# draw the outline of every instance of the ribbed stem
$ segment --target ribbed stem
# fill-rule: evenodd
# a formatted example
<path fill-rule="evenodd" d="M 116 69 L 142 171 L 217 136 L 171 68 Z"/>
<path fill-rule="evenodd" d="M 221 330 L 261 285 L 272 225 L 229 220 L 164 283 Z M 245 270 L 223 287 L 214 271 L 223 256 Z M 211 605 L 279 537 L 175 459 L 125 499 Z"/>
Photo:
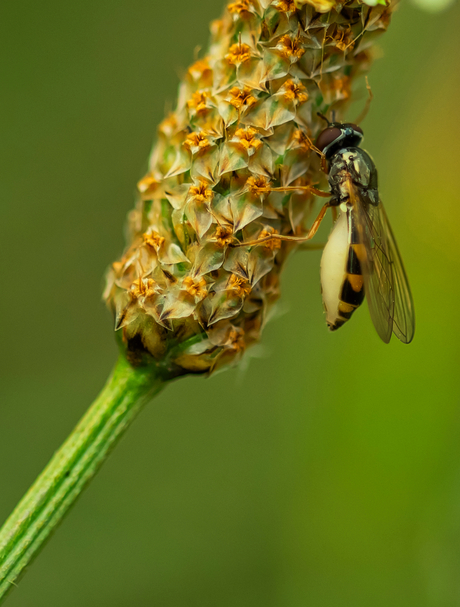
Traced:
<path fill-rule="evenodd" d="M 148 399 L 160 391 L 164 383 L 151 367 L 134 368 L 121 356 L 101 393 L 63 445 L 56 453 L 42 473 L 20 502 L 0 531 L 0 603 L 24 569 L 39 551 L 51 533 L 63 518 L 87 484 L 96 473 L 111 450 Z"/>

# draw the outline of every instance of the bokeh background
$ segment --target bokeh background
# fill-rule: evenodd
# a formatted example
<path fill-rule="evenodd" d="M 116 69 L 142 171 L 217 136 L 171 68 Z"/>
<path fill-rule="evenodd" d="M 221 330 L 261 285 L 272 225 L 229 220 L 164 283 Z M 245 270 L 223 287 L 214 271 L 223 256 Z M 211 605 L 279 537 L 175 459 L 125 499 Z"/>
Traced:
<path fill-rule="evenodd" d="M 435 16 L 418 10 L 403 0 L 390 29 L 380 42 L 383 54 L 369 75 L 375 99 L 365 124 L 365 148 L 372 153 L 379 169 L 382 194 L 410 275 L 417 309 L 417 333 L 411 346 L 380 343 L 364 306 L 340 332 L 330 335 L 324 323 L 319 286 L 319 252 L 300 252 L 291 259 L 283 278 L 282 313 L 267 326 L 261 345 L 247 365 L 209 378 L 182 378 L 147 407 L 8 600 L 11 607 L 90 606 L 285 607 L 452 607 L 460 605 L 460 314 L 459 187 L 460 6 Z M 174 100 L 180 72 L 193 60 L 195 47 L 206 45 L 209 19 L 220 16 L 222 1 L 86 0 L 71 2 L 4 1 L 0 9 L 0 189 L 1 348 L 0 353 L 0 520 L 5 518 L 99 391 L 116 358 L 112 320 L 100 300 L 103 272 L 123 249 L 122 225 L 133 203 L 135 183 L 143 174 L 157 123 Z"/>

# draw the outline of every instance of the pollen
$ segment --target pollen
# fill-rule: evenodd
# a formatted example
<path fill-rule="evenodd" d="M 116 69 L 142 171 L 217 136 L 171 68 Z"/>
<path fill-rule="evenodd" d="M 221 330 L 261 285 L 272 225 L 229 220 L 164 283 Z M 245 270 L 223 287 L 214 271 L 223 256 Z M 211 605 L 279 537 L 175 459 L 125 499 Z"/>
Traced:
<path fill-rule="evenodd" d="M 327 37 L 334 42 L 336 46 L 339 50 L 344 51 L 349 48 L 353 48 L 354 44 L 353 36 L 352 31 L 350 26 L 345 27 L 338 27 L 333 34 Z"/>
<path fill-rule="evenodd" d="M 209 98 L 209 94 L 205 91 L 198 91 L 193 93 L 192 97 L 187 103 L 188 108 L 196 111 L 196 113 L 203 113 L 211 109 L 207 106 L 207 102 Z"/>
<path fill-rule="evenodd" d="M 240 14 L 245 12 L 249 12 L 251 8 L 251 4 L 250 0 L 241 0 L 239 1 L 230 3 L 228 6 L 228 9 L 230 13 L 236 14 L 240 15 Z"/>
<path fill-rule="evenodd" d="M 331 11 L 336 5 L 336 0 L 307 0 L 308 4 L 311 4 L 315 9 L 316 10 L 322 13 L 325 13 Z"/>
<path fill-rule="evenodd" d="M 348 76 L 344 76 L 341 78 L 337 78 L 333 80 L 332 87 L 333 91 L 335 91 L 341 99 L 348 99 L 351 94 L 351 81 Z"/>
<path fill-rule="evenodd" d="M 292 37 L 287 34 L 281 38 L 276 46 L 276 48 L 281 55 L 287 59 L 292 59 L 296 60 L 300 59 L 305 52 L 305 48 L 302 48 L 301 42 L 299 36 Z"/>
<path fill-rule="evenodd" d="M 249 152 L 253 152 L 257 150 L 262 144 L 261 140 L 256 137 L 258 133 L 257 129 L 250 127 L 245 129 L 241 128 L 235 132 L 235 136 L 238 141 L 238 144 Z"/>
<path fill-rule="evenodd" d="M 142 179 L 138 182 L 137 187 L 139 191 L 143 198 L 147 197 L 154 192 L 160 183 L 157 179 L 156 180 L 150 172 Z"/>
<path fill-rule="evenodd" d="M 116 261 L 118 262 L 113 262 L 111 266 L 113 270 L 116 274 L 121 274 L 124 266 L 124 263 L 120 261 Z"/>
<path fill-rule="evenodd" d="M 207 183 L 204 181 L 200 181 L 199 185 L 189 187 L 189 196 L 197 202 L 207 202 L 211 200 L 213 196 L 213 191 L 207 187 Z"/>
<path fill-rule="evenodd" d="M 295 129 L 292 135 L 291 142 L 291 147 L 303 148 L 306 150 L 311 150 L 311 142 L 308 138 L 306 134 L 300 129 Z"/>
<path fill-rule="evenodd" d="M 282 88 L 285 91 L 284 94 L 285 99 L 294 101 L 300 104 L 306 102 L 308 99 L 308 93 L 306 92 L 306 88 L 301 82 L 297 83 L 290 79 L 285 82 Z"/>
<path fill-rule="evenodd" d="M 175 114 L 172 113 L 164 119 L 160 124 L 158 128 L 159 132 L 163 134 L 169 138 L 173 136 L 178 129 L 178 125 L 177 118 Z"/>
<path fill-rule="evenodd" d="M 203 277 L 195 279 L 190 276 L 186 276 L 183 281 L 183 285 L 187 293 L 195 297 L 196 295 L 200 300 L 207 296 L 207 286 L 206 282 Z"/>
<path fill-rule="evenodd" d="M 149 278 L 143 278 L 139 277 L 136 281 L 133 282 L 130 288 L 130 292 L 133 299 L 137 299 L 141 297 L 147 298 L 155 293 L 154 287 L 156 283 L 153 279 Z"/>
<path fill-rule="evenodd" d="M 249 60 L 251 55 L 250 48 L 247 44 L 239 42 L 231 46 L 228 52 L 225 57 L 229 63 L 235 65 L 239 65 Z"/>
<path fill-rule="evenodd" d="M 252 194 L 258 195 L 271 193 L 271 187 L 269 179 L 265 176 L 257 175 L 258 176 L 253 176 L 249 178 L 246 182 L 246 186 Z"/>
<path fill-rule="evenodd" d="M 229 334 L 227 345 L 234 350 L 239 351 L 244 350 L 246 346 L 244 338 L 244 330 L 240 328 L 232 328 Z"/>
<path fill-rule="evenodd" d="M 193 151 L 197 149 L 202 150 L 208 148 L 211 144 L 209 140 L 201 133 L 192 132 L 188 136 L 184 142 L 184 146 Z"/>
<path fill-rule="evenodd" d="M 245 279 L 234 274 L 232 274 L 229 278 L 227 285 L 229 289 L 235 291 L 238 296 L 244 298 L 251 292 L 251 286 L 249 282 Z"/>
<path fill-rule="evenodd" d="M 205 77 L 209 74 L 212 74 L 212 71 L 207 59 L 200 59 L 193 64 L 189 67 L 188 72 L 192 77 L 193 79 L 197 80 L 201 78 Z"/>
<path fill-rule="evenodd" d="M 222 247 L 229 245 L 233 240 L 233 234 L 231 230 L 227 228 L 222 226 L 218 226 L 215 233 L 214 237 L 218 244 Z"/>
<path fill-rule="evenodd" d="M 146 246 L 152 248 L 156 251 L 161 247 L 165 240 L 159 233 L 153 230 L 150 230 L 142 235 L 143 241 Z"/>
<path fill-rule="evenodd" d="M 295 4 L 294 0 L 278 0 L 278 1 L 274 3 L 275 8 L 280 11 L 283 12 L 294 12 L 296 7 L 295 8 Z"/>
<path fill-rule="evenodd" d="M 229 103 L 239 110 L 243 107 L 248 108 L 252 106 L 256 102 L 256 98 L 252 94 L 252 89 L 246 86 L 242 89 L 237 87 L 233 87 L 229 92 L 230 98 Z"/>
<path fill-rule="evenodd" d="M 281 240 L 276 238 L 272 238 L 263 243 L 264 247 L 270 250 L 276 250 L 281 248 Z M 269 227 L 262 230 L 258 238 L 263 239 L 274 234 L 280 233 L 274 229 Z"/>

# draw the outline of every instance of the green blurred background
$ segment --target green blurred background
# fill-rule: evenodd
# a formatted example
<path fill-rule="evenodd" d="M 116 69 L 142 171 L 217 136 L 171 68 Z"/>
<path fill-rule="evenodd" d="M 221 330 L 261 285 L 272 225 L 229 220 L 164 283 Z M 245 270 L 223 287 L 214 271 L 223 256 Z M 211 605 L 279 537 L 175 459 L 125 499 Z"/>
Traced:
<path fill-rule="evenodd" d="M 379 341 L 365 308 L 335 335 L 326 330 L 319 291 L 319 252 L 299 253 L 291 259 L 283 278 L 283 314 L 267 326 L 262 344 L 247 369 L 234 369 L 208 379 L 182 378 L 148 406 L 9 599 L 10 607 L 90 606 L 295 607 L 447 607 L 460 605 L 460 328 L 459 183 L 460 6 L 438 15 L 422 13 L 404 1 L 381 43 L 384 57 L 376 63 L 370 77 L 375 99 L 365 124 L 365 148 L 372 153 L 379 169 L 382 196 L 396 232 L 413 287 L 418 324 L 414 343 L 406 347 L 394 339 L 388 347 Z M 99 391 L 116 358 L 112 320 L 100 300 L 102 274 L 123 249 L 122 225 L 133 203 L 135 182 L 142 176 L 156 127 L 167 105 L 173 103 L 180 73 L 193 59 L 194 47 L 206 45 L 209 19 L 220 16 L 222 1 L 84 0 L 77 2 L 4 2 L 0 8 L 1 79 L 0 122 L 1 189 L 0 520 L 5 518 Z"/>

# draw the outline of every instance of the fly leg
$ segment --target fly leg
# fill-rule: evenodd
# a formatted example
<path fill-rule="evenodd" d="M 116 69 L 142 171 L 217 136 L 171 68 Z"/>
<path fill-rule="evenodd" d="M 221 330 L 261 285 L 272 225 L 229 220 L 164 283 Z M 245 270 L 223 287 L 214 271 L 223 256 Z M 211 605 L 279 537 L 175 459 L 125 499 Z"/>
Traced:
<path fill-rule="evenodd" d="M 296 236 L 283 235 L 271 233 L 261 238 L 232 245 L 233 247 L 250 246 L 256 246 L 265 243 L 274 239 L 277 240 L 295 242 L 305 242 L 311 239 L 316 233 L 325 215 L 327 210 L 330 206 L 329 202 L 322 206 L 322 208 L 309 231 L 308 231 L 306 235 L 300 237 Z"/>
<path fill-rule="evenodd" d="M 305 191 L 313 193 L 316 196 L 326 198 L 330 198 L 331 193 L 323 190 L 318 189 L 313 186 L 287 186 L 285 187 L 280 187 L 272 188 L 271 191 L 287 192 L 292 191 Z"/>
<path fill-rule="evenodd" d="M 314 144 L 310 138 L 306 135 L 307 142 L 308 142 L 312 150 L 318 154 L 320 156 L 321 160 L 321 169 L 324 173 L 328 174 L 327 165 L 327 161 L 324 153 L 316 146 Z M 320 115 L 319 112 L 318 115 Z"/>
<path fill-rule="evenodd" d="M 365 79 L 366 81 L 366 86 L 368 93 L 368 98 L 364 107 L 361 113 L 355 121 L 355 124 L 359 124 L 364 120 L 367 115 L 370 108 L 371 103 L 374 97 L 368 80 L 367 75 Z"/>

